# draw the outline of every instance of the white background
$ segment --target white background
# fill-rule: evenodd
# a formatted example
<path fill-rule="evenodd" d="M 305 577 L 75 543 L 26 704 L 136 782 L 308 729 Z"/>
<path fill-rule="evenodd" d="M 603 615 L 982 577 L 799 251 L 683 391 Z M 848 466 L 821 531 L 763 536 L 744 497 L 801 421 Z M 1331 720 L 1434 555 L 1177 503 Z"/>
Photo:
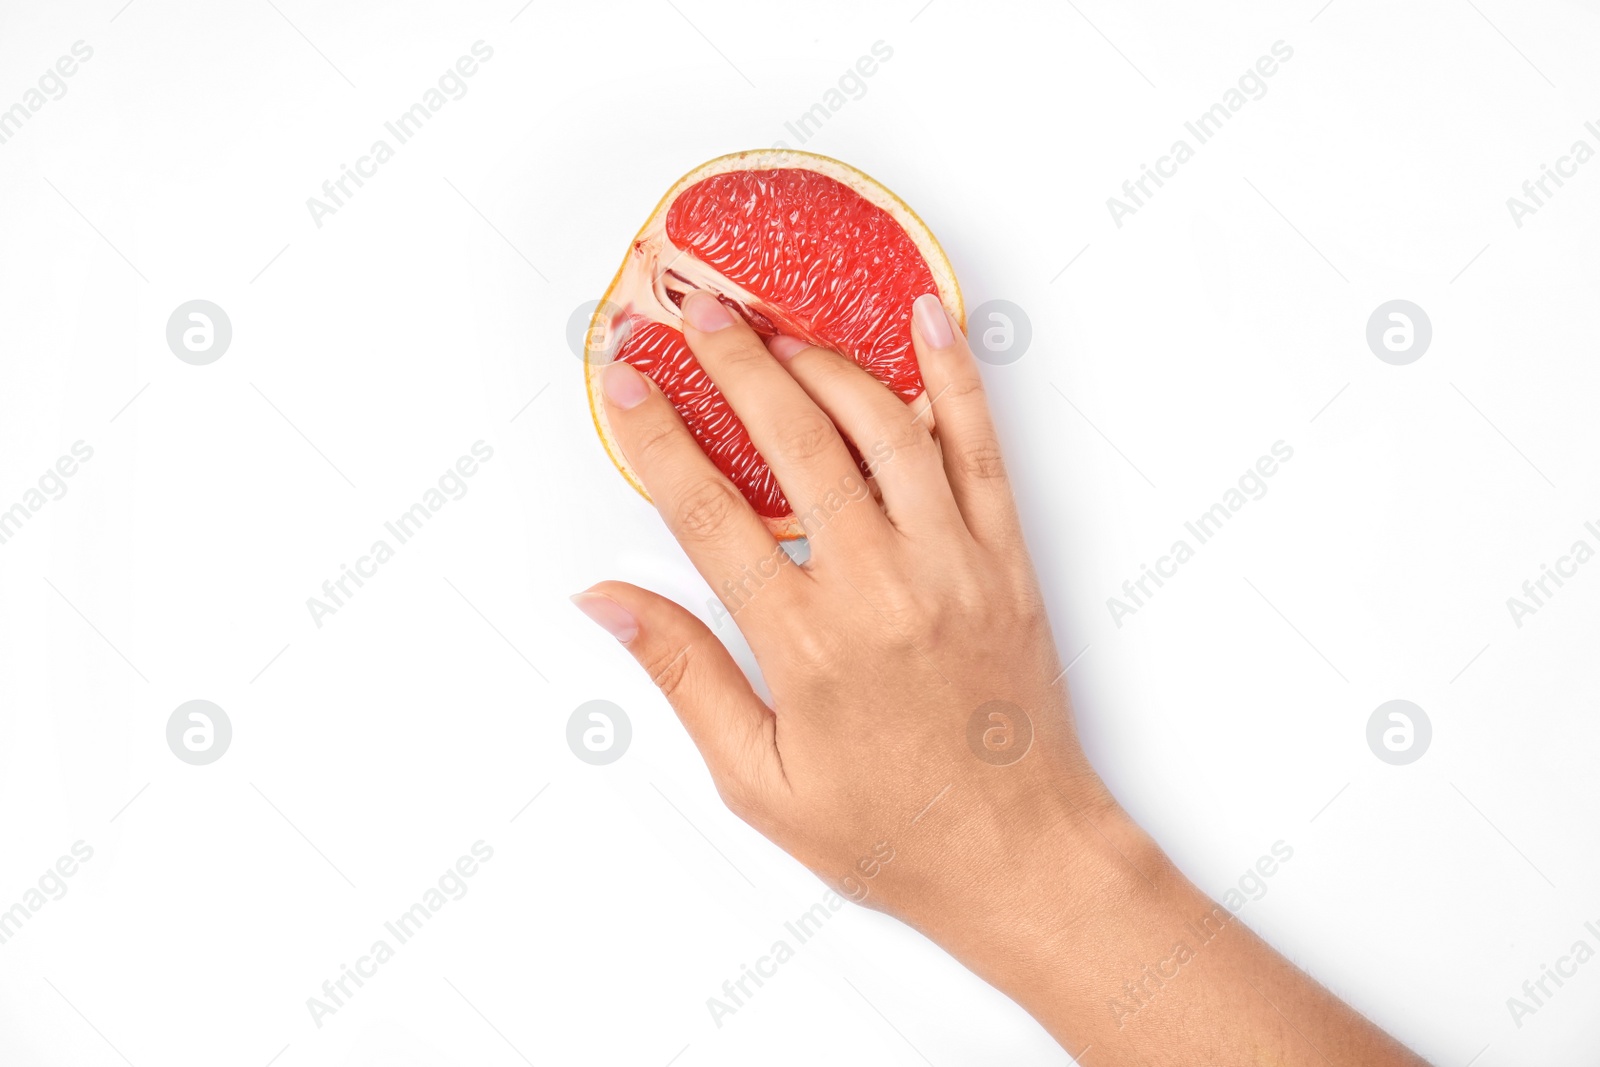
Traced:
<path fill-rule="evenodd" d="M 894 55 L 804 146 L 858 164 L 912 203 L 945 243 L 972 306 L 1000 297 L 1027 309 L 1033 342 L 1022 360 L 986 373 L 1065 658 L 1086 747 L 1119 796 L 1203 889 L 1220 895 L 1280 839 L 1295 853 L 1242 916 L 1281 950 L 1438 1065 L 1581 1064 L 1600 1046 L 1600 961 L 1588 964 L 1518 1029 L 1505 1001 L 1600 922 L 1594 703 L 1600 563 L 1587 566 L 1518 629 L 1505 603 L 1597 521 L 1594 328 L 1600 162 L 1590 163 L 1519 229 L 1505 202 L 1600 119 L 1594 2 L 1458 0 L 1198 4 L 850 3 L 309 3 L 304 0 L 78 0 L 0 7 L 0 108 L 16 102 L 79 39 L 95 55 L 0 151 L 0 508 L 11 506 L 78 439 L 95 455 L 0 553 L 0 908 L 10 907 L 78 839 L 95 855 L 0 953 L 0 1063 L 32 1065 L 406 1065 L 1068 1062 L 1025 1015 L 918 936 L 875 913 L 848 908 L 719 1029 L 705 1004 L 824 893 L 821 883 L 722 809 L 694 750 L 645 676 L 564 598 L 602 577 L 629 578 L 704 609 L 707 591 L 595 442 L 566 322 L 601 291 L 661 191 L 706 157 L 774 142 L 880 39 Z M 1116 627 L 1105 603 L 1280 439 L 1295 457 L 1143 610 Z M 468 488 L 319 629 L 305 604 L 480 439 L 495 450 Z M 339 1012 L 314 1026 L 306 1002 L 481 838 L 495 858 Z M 319 229 L 305 205 L 480 38 L 495 54 L 427 127 Z M 1115 226 L 1105 204 L 1280 39 L 1294 57 L 1139 213 Z M 563 740 L 572 709 L 600 697 L 628 710 L 633 747 L 606 768 L 579 763 Z M 1393 697 L 1423 706 L 1435 737 L 1419 763 L 1393 768 L 1367 749 L 1367 716 Z M 167 717 L 195 697 L 225 708 L 235 737 L 219 763 L 192 768 L 166 748 Z M 224 307 L 235 337 L 219 362 L 190 367 L 166 348 L 167 316 L 196 297 Z M 1396 297 L 1424 307 L 1435 338 L 1414 365 L 1380 363 L 1364 341 L 1367 316 Z"/>

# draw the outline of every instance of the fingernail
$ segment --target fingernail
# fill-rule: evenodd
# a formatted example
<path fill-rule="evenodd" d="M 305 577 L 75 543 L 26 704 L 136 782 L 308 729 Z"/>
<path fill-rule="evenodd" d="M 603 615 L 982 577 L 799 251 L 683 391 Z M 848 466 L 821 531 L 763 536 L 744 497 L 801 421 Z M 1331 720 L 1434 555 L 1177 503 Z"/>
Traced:
<path fill-rule="evenodd" d="M 915 328 L 925 344 L 934 349 L 947 348 L 955 342 L 948 317 L 938 296 L 934 294 L 924 294 L 915 300 L 913 306 L 913 320 Z"/>
<path fill-rule="evenodd" d="M 682 305 L 682 309 L 685 319 L 697 330 L 703 332 L 713 332 L 733 325 L 734 320 L 731 312 L 712 294 L 702 291 L 696 291 L 687 295 Z"/>
<path fill-rule="evenodd" d="M 806 342 L 798 338 L 786 335 L 776 335 L 768 341 L 768 348 L 777 359 L 786 362 L 799 352 L 808 346 Z"/>
<path fill-rule="evenodd" d="M 594 593 L 580 593 L 569 598 L 577 608 L 621 643 L 630 642 L 638 633 L 638 621 L 617 602 L 606 596 Z"/>
<path fill-rule="evenodd" d="M 603 372 L 602 387 L 607 399 L 619 408 L 625 410 L 635 407 L 649 395 L 649 385 L 644 376 L 628 363 L 619 360 L 608 365 Z"/>

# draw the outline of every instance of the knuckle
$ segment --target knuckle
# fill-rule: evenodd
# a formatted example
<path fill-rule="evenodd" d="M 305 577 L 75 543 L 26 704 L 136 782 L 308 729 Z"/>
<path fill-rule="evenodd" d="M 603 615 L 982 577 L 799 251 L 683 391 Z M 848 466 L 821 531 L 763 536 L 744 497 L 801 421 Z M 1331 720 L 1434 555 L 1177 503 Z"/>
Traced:
<path fill-rule="evenodd" d="M 817 414 L 796 418 L 783 428 L 779 436 L 781 453 L 792 460 L 802 462 L 812 461 L 828 453 L 838 440 L 837 434 L 831 423 L 823 416 Z"/>
<path fill-rule="evenodd" d="M 976 578 L 970 578 L 956 582 L 947 594 L 950 609 L 967 619 L 984 618 L 991 614 L 996 600 L 1010 597 L 1010 591 Z"/>
<path fill-rule="evenodd" d="M 919 650 L 944 650 L 973 630 L 975 624 L 981 631 L 989 627 L 994 593 L 983 589 L 981 583 L 953 580 L 948 577 L 935 582 L 918 583 L 898 593 L 885 594 L 880 605 L 886 620 L 885 637 L 893 643 L 908 644 Z"/>
<path fill-rule="evenodd" d="M 719 479 L 706 479 L 698 482 L 683 494 L 675 511 L 673 531 L 680 536 L 702 541 L 715 537 L 736 515 L 743 500 L 731 484 Z"/>
<path fill-rule="evenodd" d="M 669 420 L 656 419 L 639 426 L 635 432 L 632 451 L 634 464 L 641 468 L 662 466 L 677 445 L 680 428 Z"/>
<path fill-rule="evenodd" d="M 649 675 L 664 696 L 671 700 L 677 695 L 688 676 L 690 668 L 691 646 L 667 647 L 653 650 L 644 664 Z"/>
<path fill-rule="evenodd" d="M 912 598 L 902 613 L 899 627 L 915 642 L 933 647 L 944 646 L 949 631 L 967 605 L 958 598 L 946 594 L 938 596 L 930 595 L 918 595 Z"/>
<path fill-rule="evenodd" d="M 844 650 L 840 632 L 834 628 L 825 626 L 806 626 L 789 636 L 789 657 L 800 665 L 808 667 L 823 667 L 838 666 Z"/>
<path fill-rule="evenodd" d="M 997 441 L 991 438 L 982 440 L 958 449 L 956 458 L 959 472 L 966 478 L 979 481 L 997 481 L 1006 478 L 1006 470 L 1002 453 Z"/>
<path fill-rule="evenodd" d="M 768 377 L 776 368 L 773 354 L 764 341 L 752 331 L 739 338 L 740 343 L 735 346 L 735 356 L 742 366 L 763 377 Z"/>
<path fill-rule="evenodd" d="M 940 398 L 958 401 L 973 399 L 982 399 L 984 395 L 984 387 L 982 379 L 976 374 L 956 377 L 950 380 L 940 394 Z"/>
<path fill-rule="evenodd" d="M 902 412 L 882 424 L 881 442 L 886 446 L 887 459 L 904 454 L 908 456 L 921 456 L 934 446 L 934 439 L 926 424 L 911 414 L 911 408 L 902 405 Z"/>
<path fill-rule="evenodd" d="M 867 388 L 881 387 L 861 368 L 849 359 L 830 349 L 819 346 L 814 346 L 799 355 L 808 357 L 807 363 L 801 364 L 824 394 L 832 396 L 846 395 Z"/>
<path fill-rule="evenodd" d="M 739 329 L 728 329 L 709 335 L 702 345 L 706 350 L 704 358 L 717 366 L 719 374 L 726 373 L 742 376 L 762 373 L 770 369 L 773 357 L 761 342 L 752 335 L 744 335 Z"/>

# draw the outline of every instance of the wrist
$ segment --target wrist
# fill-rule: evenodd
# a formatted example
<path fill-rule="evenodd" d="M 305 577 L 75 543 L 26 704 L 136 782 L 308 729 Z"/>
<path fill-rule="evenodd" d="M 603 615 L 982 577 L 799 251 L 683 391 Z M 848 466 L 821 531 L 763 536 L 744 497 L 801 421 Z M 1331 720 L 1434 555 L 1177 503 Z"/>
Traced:
<path fill-rule="evenodd" d="M 1175 940 L 1192 939 L 1191 926 L 1205 921 L 1215 905 L 1188 882 L 1153 841 L 1094 779 L 1038 798 L 1026 830 L 1011 837 L 1005 852 L 953 901 L 946 899 L 905 917 L 964 964 L 1025 1008 L 1073 1052 L 1115 1021 L 1107 1007 L 1128 980 L 1138 981 L 1143 968 L 1170 955 Z"/>

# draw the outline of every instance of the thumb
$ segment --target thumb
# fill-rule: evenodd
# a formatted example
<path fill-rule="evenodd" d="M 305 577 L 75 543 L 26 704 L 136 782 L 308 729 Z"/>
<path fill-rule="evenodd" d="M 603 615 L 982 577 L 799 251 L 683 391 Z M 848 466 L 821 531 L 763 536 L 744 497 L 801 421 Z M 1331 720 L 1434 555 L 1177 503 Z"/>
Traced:
<path fill-rule="evenodd" d="M 581 611 L 622 643 L 651 677 L 676 712 L 703 757 L 725 801 L 740 814 L 739 808 L 775 775 L 781 776 L 775 741 L 775 716 L 759 698 L 726 648 L 704 623 L 676 602 L 630 584 L 607 581 L 570 598 Z"/>

